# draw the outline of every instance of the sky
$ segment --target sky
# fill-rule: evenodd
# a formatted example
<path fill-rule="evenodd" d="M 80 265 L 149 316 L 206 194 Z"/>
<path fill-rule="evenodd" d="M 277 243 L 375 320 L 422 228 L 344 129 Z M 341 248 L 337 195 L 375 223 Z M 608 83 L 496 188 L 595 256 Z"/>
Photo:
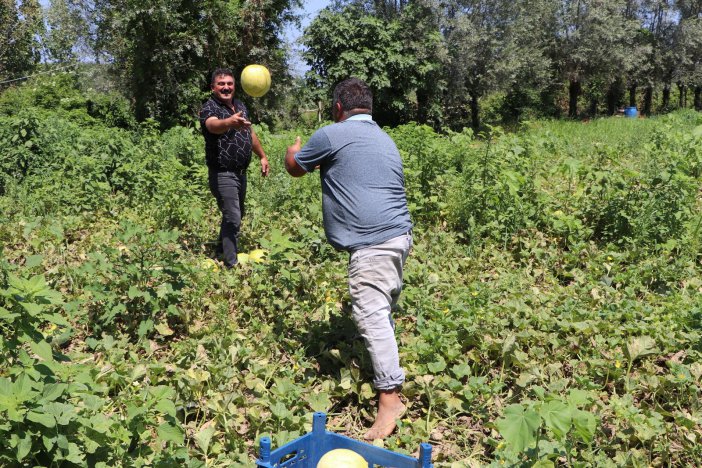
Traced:
<path fill-rule="evenodd" d="M 292 73 L 299 76 L 303 75 L 308 69 L 303 60 L 301 54 L 301 47 L 297 42 L 301 36 L 304 29 L 309 25 L 311 21 L 319 12 L 323 8 L 331 4 L 331 0 L 314 0 L 310 1 L 304 1 L 302 10 L 295 11 L 302 14 L 302 23 L 300 28 L 293 25 L 288 25 L 284 32 L 285 40 L 289 45 L 291 52 L 290 68 Z"/>

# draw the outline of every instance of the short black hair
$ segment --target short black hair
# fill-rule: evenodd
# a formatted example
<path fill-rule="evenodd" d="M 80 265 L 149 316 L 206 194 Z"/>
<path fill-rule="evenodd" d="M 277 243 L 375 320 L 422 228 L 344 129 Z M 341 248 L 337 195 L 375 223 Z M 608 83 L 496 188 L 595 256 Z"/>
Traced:
<path fill-rule="evenodd" d="M 336 85 L 333 94 L 333 105 L 340 101 L 343 111 L 349 111 L 356 108 L 363 109 L 369 109 L 372 113 L 372 103 L 373 99 L 372 92 L 366 83 L 359 79 L 353 77 L 343 81 Z"/>
<path fill-rule="evenodd" d="M 215 81 L 218 76 L 230 76 L 234 79 L 234 75 L 231 69 L 227 68 L 217 68 L 212 72 L 211 77 L 211 85 L 214 85 Z M 235 78 L 234 81 L 236 81 Z"/>

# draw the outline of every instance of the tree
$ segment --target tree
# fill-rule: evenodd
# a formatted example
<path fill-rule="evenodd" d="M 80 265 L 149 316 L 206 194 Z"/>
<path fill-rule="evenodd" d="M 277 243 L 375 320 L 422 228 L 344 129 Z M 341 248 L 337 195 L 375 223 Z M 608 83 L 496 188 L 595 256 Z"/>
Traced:
<path fill-rule="evenodd" d="M 645 88 L 644 95 L 644 102 L 642 111 L 643 115 L 651 115 L 653 95 L 655 87 L 663 85 L 663 108 L 667 110 L 673 71 L 675 67 L 674 46 L 674 36 L 677 26 L 677 13 L 674 7 L 673 0 L 644 0 L 642 3 L 640 19 L 642 26 L 647 33 L 643 36 L 650 47 L 648 60 L 649 66 L 648 72 L 643 79 Z"/>
<path fill-rule="evenodd" d="M 537 111 L 539 115 L 558 115 L 554 101 L 555 93 L 561 88 L 559 78 L 555 70 L 553 59 L 548 52 L 554 48 L 558 3 L 548 0 L 524 0 L 515 4 L 516 11 L 513 19 L 508 26 L 505 36 L 506 43 L 504 56 L 510 65 L 503 71 L 502 82 L 497 85 L 507 92 L 503 107 L 503 118 L 517 121 L 521 119 L 524 113 Z"/>
<path fill-rule="evenodd" d="M 14 0 L 0 0 L 0 81 L 11 80 L 30 73 L 40 61 L 40 46 L 38 38 L 43 29 L 41 8 L 37 0 L 23 0 L 18 3 Z"/>
<path fill-rule="evenodd" d="M 462 127 L 466 117 L 465 110 L 470 111 L 470 125 L 477 130 L 480 126 L 480 114 L 479 99 L 490 91 L 498 89 L 505 76 L 509 76 L 513 70 L 513 64 L 508 57 L 508 32 L 516 11 L 514 2 L 501 0 L 497 1 L 470 0 L 445 2 L 445 22 L 442 29 L 446 38 L 449 57 L 447 69 L 447 79 L 450 84 L 447 93 L 447 105 L 451 113 L 454 127 Z"/>
<path fill-rule="evenodd" d="M 702 108 L 702 0 L 681 0 L 678 4 L 680 15 L 680 21 L 675 36 L 674 54 L 676 66 L 673 75 L 673 79 L 677 84 L 680 91 L 679 107 L 687 107 L 687 90 L 691 88 L 694 92 L 694 102 L 696 110 Z"/>
<path fill-rule="evenodd" d="M 83 5 L 76 0 L 51 0 L 50 4 L 46 11 L 45 16 L 47 26 L 42 42 L 44 51 L 47 59 L 53 61 L 61 63 L 74 62 L 84 58 L 91 58 L 92 52 L 90 41 L 90 26 L 84 14 Z"/>
<path fill-rule="evenodd" d="M 636 25 L 624 15 L 626 3 L 620 0 L 563 0 L 559 15 L 555 56 L 563 79 L 568 83 L 569 105 L 569 116 L 574 119 L 578 114 L 578 100 L 587 82 L 598 84 L 598 88 L 608 88 L 608 106 L 610 110 L 618 103 L 619 97 L 617 89 L 621 87 L 621 70 L 632 50 L 627 46 L 626 35 L 636 30 Z M 591 91 L 591 100 L 597 96 Z"/>
<path fill-rule="evenodd" d="M 357 3 L 341 4 L 335 9 L 327 8 L 320 13 L 305 31 L 302 41 L 306 48 L 304 56 L 311 69 L 307 76 L 311 86 L 321 90 L 327 97 L 337 82 L 354 75 L 367 82 L 374 92 L 374 118 L 384 125 L 394 125 L 411 120 L 433 121 L 437 122 L 441 119 L 436 109 L 436 94 L 441 88 L 441 58 L 443 51 L 442 38 L 438 31 L 438 21 L 435 11 L 429 2 L 417 2 L 401 11 L 394 19 L 386 19 L 368 11 L 367 6 Z"/>

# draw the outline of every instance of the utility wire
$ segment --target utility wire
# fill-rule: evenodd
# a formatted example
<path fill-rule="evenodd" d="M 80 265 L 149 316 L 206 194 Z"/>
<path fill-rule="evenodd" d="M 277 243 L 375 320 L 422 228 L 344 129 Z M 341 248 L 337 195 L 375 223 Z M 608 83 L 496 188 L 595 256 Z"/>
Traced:
<path fill-rule="evenodd" d="M 52 73 L 59 70 L 70 68 L 76 66 L 74 65 L 69 65 L 57 68 L 43 72 L 35 73 L 35 74 L 17 78 L 12 79 L 3 81 L 0 81 L 0 85 L 23 80 L 37 76 L 45 74 Z"/>

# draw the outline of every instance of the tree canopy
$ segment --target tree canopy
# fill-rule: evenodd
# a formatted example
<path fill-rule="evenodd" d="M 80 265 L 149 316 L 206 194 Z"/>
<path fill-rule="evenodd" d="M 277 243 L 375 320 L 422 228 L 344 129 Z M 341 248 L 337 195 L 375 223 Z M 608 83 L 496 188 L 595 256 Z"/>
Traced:
<path fill-rule="evenodd" d="M 274 76 L 272 92 L 260 100 L 247 100 L 258 120 L 269 122 L 299 117 L 303 108 L 321 102 L 327 106 L 334 84 L 351 75 L 367 80 L 376 95 L 375 116 L 381 122 L 392 126 L 414 120 L 437 128 L 481 128 L 484 122 L 510 121 L 547 116 L 589 117 L 618 112 L 625 106 L 638 106 L 644 114 L 692 105 L 702 110 L 702 1 L 693 0 L 337 0 L 319 13 L 305 30 L 301 40 L 308 69 L 305 84 L 294 80 L 288 66 L 289 54 L 283 36 L 284 25 L 300 25 L 296 10 L 304 4 L 301 0 L 235 1 L 223 0 L 51 0 L 43 10 L 36 0 L 0 0 L 0 77 L 5 84 L 35 71 L 42 62 L 61 65 L 91 63 L 102 65 L 90 79 L 108 82 L 130 100 L 137 120 L 155 119 L 165 128 L 193 120 L 208 91 L 209 72 L 220 65 L 232 68 L 236 76 L 248 63 L 264 63 Z"/>

